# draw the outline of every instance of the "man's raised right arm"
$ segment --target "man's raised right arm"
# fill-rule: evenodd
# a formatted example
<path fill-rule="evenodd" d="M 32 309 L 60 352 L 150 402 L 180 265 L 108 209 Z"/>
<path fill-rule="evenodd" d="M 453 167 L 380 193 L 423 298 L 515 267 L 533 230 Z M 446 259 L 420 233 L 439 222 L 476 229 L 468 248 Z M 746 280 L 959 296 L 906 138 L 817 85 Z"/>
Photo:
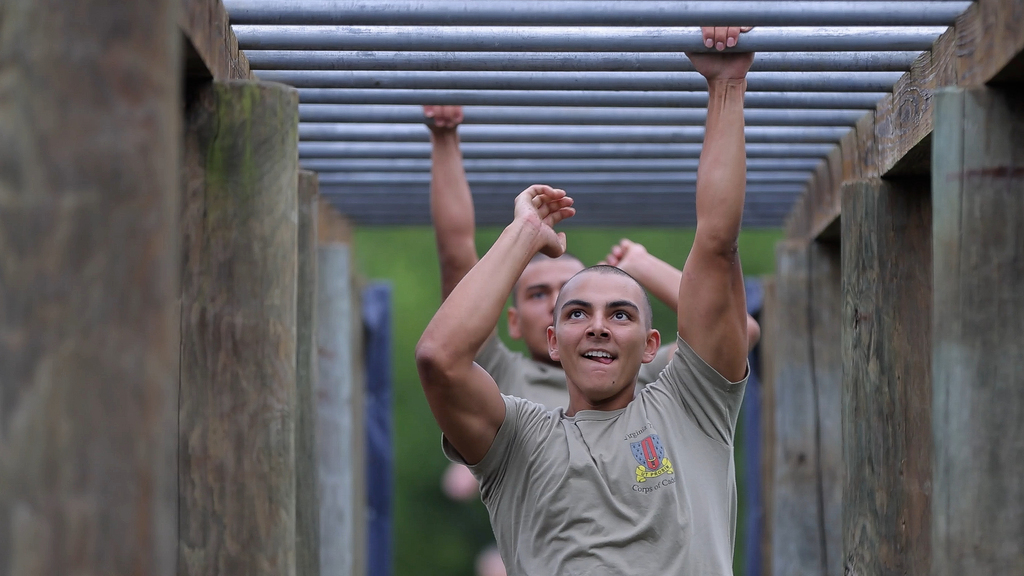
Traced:
<path fill-rule="evenodd" d="M 475 219 L 473 202 L 469 185 L 465 173 L 457 128 L 463 118 L 462 108 L 458 106 L 424 106 L 424 114 L 431 132 L 432 154 L 430 196 L 430 205 L 440 265 L 442 292 L 442 300 L 446 299 L 455 287 L 476 263 L 478 258 L 475 242 Z"/>
<path fill-rule="evenodd" d="M 539 251 L 555 258 L 565 251 L 565 234 L 554 233 L 553 226 L 558 222 L 573 215 L 572 201 L 563 191 L 540 185 L 530 187 L 516 198 L 514 221 L 505 229 L 491 248 L 457 285 L 427 326 L 416 347 L 416 362 L 422 386 L 435 419 L 448 440 L 468 464 L 478 463 L 488 451 L 505 417 L 504 402 L 493 380 L 474 360 L 478 350 L 491 334 L 514 284 L 535 253 Z"/>

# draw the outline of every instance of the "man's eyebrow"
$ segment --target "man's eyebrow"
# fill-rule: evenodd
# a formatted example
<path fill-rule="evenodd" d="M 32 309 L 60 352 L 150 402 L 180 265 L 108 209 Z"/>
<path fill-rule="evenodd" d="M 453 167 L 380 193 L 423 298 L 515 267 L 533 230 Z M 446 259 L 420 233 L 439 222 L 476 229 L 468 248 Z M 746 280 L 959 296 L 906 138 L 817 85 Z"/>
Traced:
<path fill-rule="evenodd" d="M 634 303 L 628 300 L 618 300 L 607 303 L 607 308 L 629 308 L 634 310 L 639 313 L 639 307 Z"/>
<path fill-rule="evenodd" d="M 538 283 L 536 284 L 530 285 L 525 288 L 526 291 L 537 289 L 550 289 L 550 284 L 548 283 Z"/>
<path fill-rule="evenodd" d="M 561 310 L 571 306 L 577 306 L 587 308 L 592 308 L 592 304 L 588 302 L 578 299 L 572 299 L 567 301 L 562 305 Z"/>

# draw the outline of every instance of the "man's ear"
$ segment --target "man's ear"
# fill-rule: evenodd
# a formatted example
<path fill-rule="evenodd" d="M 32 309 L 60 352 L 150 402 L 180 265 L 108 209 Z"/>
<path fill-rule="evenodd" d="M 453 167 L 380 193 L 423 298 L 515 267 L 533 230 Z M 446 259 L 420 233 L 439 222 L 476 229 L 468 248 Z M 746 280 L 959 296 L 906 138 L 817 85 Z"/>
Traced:
<path fill-rule="evenodd" d="M 560 362 L 560 356 L 555 331 L 553 326 L 549 326 L 547 329 L 547 335 L 549 354 L 551 360 Z"/>
<path fill-rule="evenodd" d="M 514 307 L 510 307 L 507 312 L 508 320 L 508 328 L 509 336 L 514 340 L 522 340 L 522 331 L 519 322 L 519 317 L 517 309 Z"/>
<path fill-rule="evenodd" d="M 654 360 L 660 347 L 661 341 L 660 334 L 657 330 L 653 329 L 648 332 L 644 353 L 642 360 L 643 363 L 648 363 Z"/>

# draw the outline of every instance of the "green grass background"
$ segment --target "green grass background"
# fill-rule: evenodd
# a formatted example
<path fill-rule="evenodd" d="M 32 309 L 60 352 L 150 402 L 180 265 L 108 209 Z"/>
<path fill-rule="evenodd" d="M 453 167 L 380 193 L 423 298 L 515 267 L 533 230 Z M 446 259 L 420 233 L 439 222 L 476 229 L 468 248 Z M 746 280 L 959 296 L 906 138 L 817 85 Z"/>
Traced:
<path fill-rule="evenodd" d="M 357 267 L 364 280 L 384 280 L 392 285 L 394 470 L 395 480 L 393 519 L 394 574 L 425 576 L 472 576 L 477 552 L 493 540 L 486 512 L 481 502 L 454 503 L 442 494 L 439 481 L 447 463 L 440 449 L 440 432 L 431 415 L 419 385 L 413 359 L 415 344 L 440 302 L 439 272 L 432 228 L 425 226 L 405 227 L 364 227 L 356 230 L 354 239 Z M 694 229 L 654 228 L 601 228 L 567 227 L 568 249 L 588 265 L 598 262 L 620 238 L 629 238 L 645 245 L 649 252 L 681 268 L 692 243 Z M 771 275 L 774 265 L 774 245 L 782 236 L 781 230 L 744 230 L 739 243 L 744 272 L 748 276 Z M 654 301 L 654 325 L 667 339 L 675 335 L 675 318 L 666 306 Z M 477 231 L 477 248 L 482 255 L 500 233 L 501 228 L 488 226 Z M 743 489 L 740 485 L 740 518 L 736 543 L 743 543 Z M 509 341 L 504 316 L 498 331 L 513 349 L 524 350 L 520 343 Z M 737 480 L 742 482 L 742 445 L 736 447 Z M 736 567 L 741 566 L 742 550 L 737 550 Z"/>

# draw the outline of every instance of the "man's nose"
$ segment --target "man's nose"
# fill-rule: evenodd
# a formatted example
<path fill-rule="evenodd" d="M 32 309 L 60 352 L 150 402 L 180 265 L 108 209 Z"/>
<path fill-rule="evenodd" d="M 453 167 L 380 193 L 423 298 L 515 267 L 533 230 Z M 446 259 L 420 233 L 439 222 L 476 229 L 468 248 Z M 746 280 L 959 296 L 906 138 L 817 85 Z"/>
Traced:
<path fill-rule="evenodd" d="M 605 338 L 610 335 L 605 325 L 604 319 L 599 315 L 593 315 L 588 330 L 588 336 Z"/>

